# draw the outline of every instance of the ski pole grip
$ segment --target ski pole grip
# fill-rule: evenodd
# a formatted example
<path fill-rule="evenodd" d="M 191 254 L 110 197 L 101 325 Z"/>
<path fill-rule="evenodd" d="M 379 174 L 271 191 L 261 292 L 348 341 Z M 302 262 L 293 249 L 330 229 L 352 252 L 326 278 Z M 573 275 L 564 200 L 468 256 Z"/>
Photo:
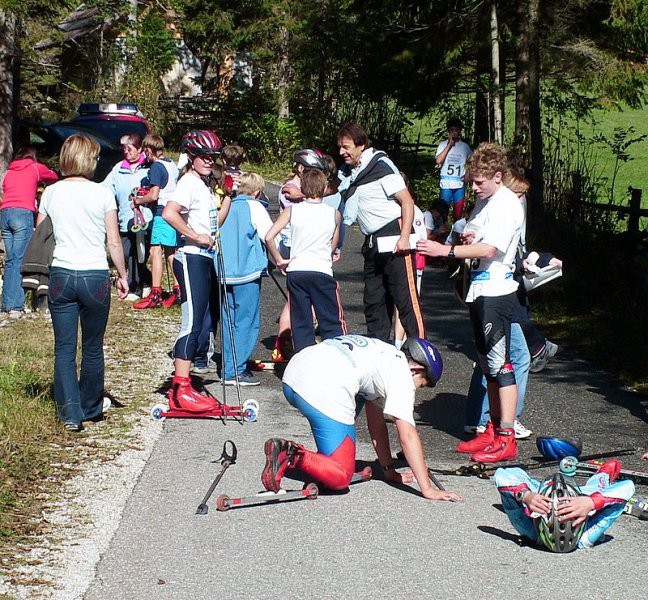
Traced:
<path fill-rule="evenodd" d="M 236 462 L 237 454 L 237 449 L 235 443 L 231 440 L 227 440 L 224 444 L 222 453 L 221 458 L 221 462 L 229 461 L 230 464 L 234 464 Z"/>

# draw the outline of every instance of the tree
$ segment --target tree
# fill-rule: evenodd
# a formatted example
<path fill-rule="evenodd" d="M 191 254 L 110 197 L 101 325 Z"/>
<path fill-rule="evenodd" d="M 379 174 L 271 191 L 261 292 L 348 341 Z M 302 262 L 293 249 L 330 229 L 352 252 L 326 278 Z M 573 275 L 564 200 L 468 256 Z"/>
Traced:
<path fill-rule="evenodd" d="M 17 42 L 18 18 L 14 12 L 0 8 L 0 174 L 5 173 L 13 151 L 13 138 L 14 124 L 16 112 L 15 89 L 16 66 L 18 59 L 18 47 Z"/>

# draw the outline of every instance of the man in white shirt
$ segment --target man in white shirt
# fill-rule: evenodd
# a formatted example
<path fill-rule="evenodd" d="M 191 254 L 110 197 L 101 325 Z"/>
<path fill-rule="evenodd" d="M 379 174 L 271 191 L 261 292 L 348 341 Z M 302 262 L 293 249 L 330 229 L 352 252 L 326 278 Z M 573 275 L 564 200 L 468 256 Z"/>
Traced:
<path fill-rule="evenodd" d="M 339 190 L 345 200 L 344 224 L 348 225 L 357 220 L 360 229 L 365 236 L 362 252 L 364 259 L 364 310 L 368 335 L 385 341 L 389 339 L 392 327 L 393 307 L 398 309 L 399 317 L 408 337 L 425 338 L 425 330 L 416 285 L 416 272 L 410 240 L 414 218 L 414 201 L 399 171 L 386 154 L 371 147 L 367 134 L 361 126 L 352 123 L 343 126 L 338 132 L 337 139 L 340 155 L 346 165 L 338 175 L 341 182 Z"/>
<path fill-rule="evenodd" d="M 478 200 L 465 228 L 460 236 L 462 244 L 449 246 L 429 240 L 417 242 L 417 251 L 430 256 L 442 256 L 461 259 L 473 259 L 470 276 L 471 282 L 466 299 L 470 312 L 480 365 L 487 381 L 491 419 L 484 433 L 457 446 L 457 451 L 471 454 L 471 459 L 482 464 L 514 459 L 517 454 L 514 426 L 517 397 L 515 374 L 510 359 L 510 334 L 512 313 L 518 284 L 513 277 L 515 255 L 524 218 L 522 207 L 516 195 L 504 185 L 503 179 L 507 166 L 507 156 L 504 148 L 496 144 L 483 143 L 475 151 L 466 164 L 467 172 Z"/>
<path fill-rule="evenodd" d="M 462 218 L 465 194 L 465 165 L 472 152 L 470 146 L 461 139 L 462 122 L 456 116 L 447 120 L 448 139 L 443 141 L 438 147 L 436 153 L 436 164 L 441 167 L 440 180 L 440 198 L 448 207 L 453 206 L 453 218 L 455 222 Z"/>

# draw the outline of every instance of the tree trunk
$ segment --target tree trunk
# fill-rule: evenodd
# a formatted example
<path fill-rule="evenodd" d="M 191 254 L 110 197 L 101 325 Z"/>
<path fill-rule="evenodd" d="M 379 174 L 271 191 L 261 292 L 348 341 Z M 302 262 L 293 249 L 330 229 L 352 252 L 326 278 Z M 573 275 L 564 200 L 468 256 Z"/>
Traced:
<path fill-rule="evenodd" d="M 18 62 L 17 34 L 18 20 L 16 16 L 10 12 L 0 9 L 0 176 L 4 174 L 13 154 L 13 140 L 17 101 L 15 97 L 15 85 L 16 69 Z"/>
<path fill-rule="evenodd" d="M 290 116 L 289 99 L 290 71 L 290 66 L 288 54 L 289 40 L 288 28 L 282 25 L 279 30 L 280 42 L 277 73 L 278 77 L 277 86 L 277 92 L 278 114 L 280 118 L 285 118 Z"/>
<path fill-rule="evenodd" d="M 519 24 L 516 64 L 516 101 L 515 146 L 520 156 L 520 163 L 525 166 L 527 178 L 531 180 L 530 201 L 528 205 L 532 221 L 534 215 L 539 217 L 542 213 L 543 183 L 543 147 L 541 133 L 539 28 L 540 23 L 539 0 L 527 0 L 518 4 L 517 20 Z"/>
<path fill-rule="evenodd" d="M 501 66 L 500 57 L 499 31 L 497 11 L 497 6 L 496 2 L 491 2 L 490 19 L 491 49 L 491 62 L 493 90 L 492 96 L 493 102 L 493 131 L 495 143 L 503 144 L 503 112 L 502 91 L 500 70 Z"/>

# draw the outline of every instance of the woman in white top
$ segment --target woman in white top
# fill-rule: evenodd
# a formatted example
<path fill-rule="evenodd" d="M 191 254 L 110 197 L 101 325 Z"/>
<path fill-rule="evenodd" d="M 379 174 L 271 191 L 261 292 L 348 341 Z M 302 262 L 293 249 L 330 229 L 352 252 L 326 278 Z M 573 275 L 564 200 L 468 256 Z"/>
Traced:
<path fill-rule="evenodd" d="M 183 138 L 182 147 L 189 157 L 189 169 L 179 180 L 174 194 L 168 201 L 161 216 L 183 237 L 183 243 L 174 256 L 174 273 L 180 286 L 182 313 L 181 329 L 174 347 L 175 371 L 171 389 L 168 395 L 170 408 L 201 412 L 216 408 L 217 400 L 213 397 L 201 394 L 192 387 L 189 375 L 191 364 L 197 354 L 198 340 L 206 312 L 209 307 L 213 330 L 219 322 L 219 303 L 218 280 L 214 264 L 215 252 L 214 246 L 216 236 L 229 211 L 230 199 L 227 195 L 219 208 L 209 180 L 215 157 L 221 153 L 222 143 L 216 134 L 208 129 L 188 132 Z"/>
<path fill-rule="evenodd" d="M 42 197 L 37 220 L 38 225 L 48 216 L 52 221 L 55 244 L 49 284 L 49 305 L 55 338 L 54 395 L 60 417 L 68 431 L 82 431 L 82 421 L 101 419 L 103 412 L 104 366 L 103 342 L 110 306 L 110 288 L 109 267 L 106 254 L 106 237 L 111 258 L 118 272 L 117 290 L 120 298 L 125 298 L 128 291 L 127 274 L 119 232 L 116 203 L 111 192 L 102 185 L 90 181 L 96 167 L 100 146 L 94 139 L 81 135 L 73 135 L 66 139 L 61 149 L 59 167 L 64 179 L 47 188 Z M 82 346 L 81 374 L 77 377 L 76 348 L 79 321 L 81 325 Z"/>

